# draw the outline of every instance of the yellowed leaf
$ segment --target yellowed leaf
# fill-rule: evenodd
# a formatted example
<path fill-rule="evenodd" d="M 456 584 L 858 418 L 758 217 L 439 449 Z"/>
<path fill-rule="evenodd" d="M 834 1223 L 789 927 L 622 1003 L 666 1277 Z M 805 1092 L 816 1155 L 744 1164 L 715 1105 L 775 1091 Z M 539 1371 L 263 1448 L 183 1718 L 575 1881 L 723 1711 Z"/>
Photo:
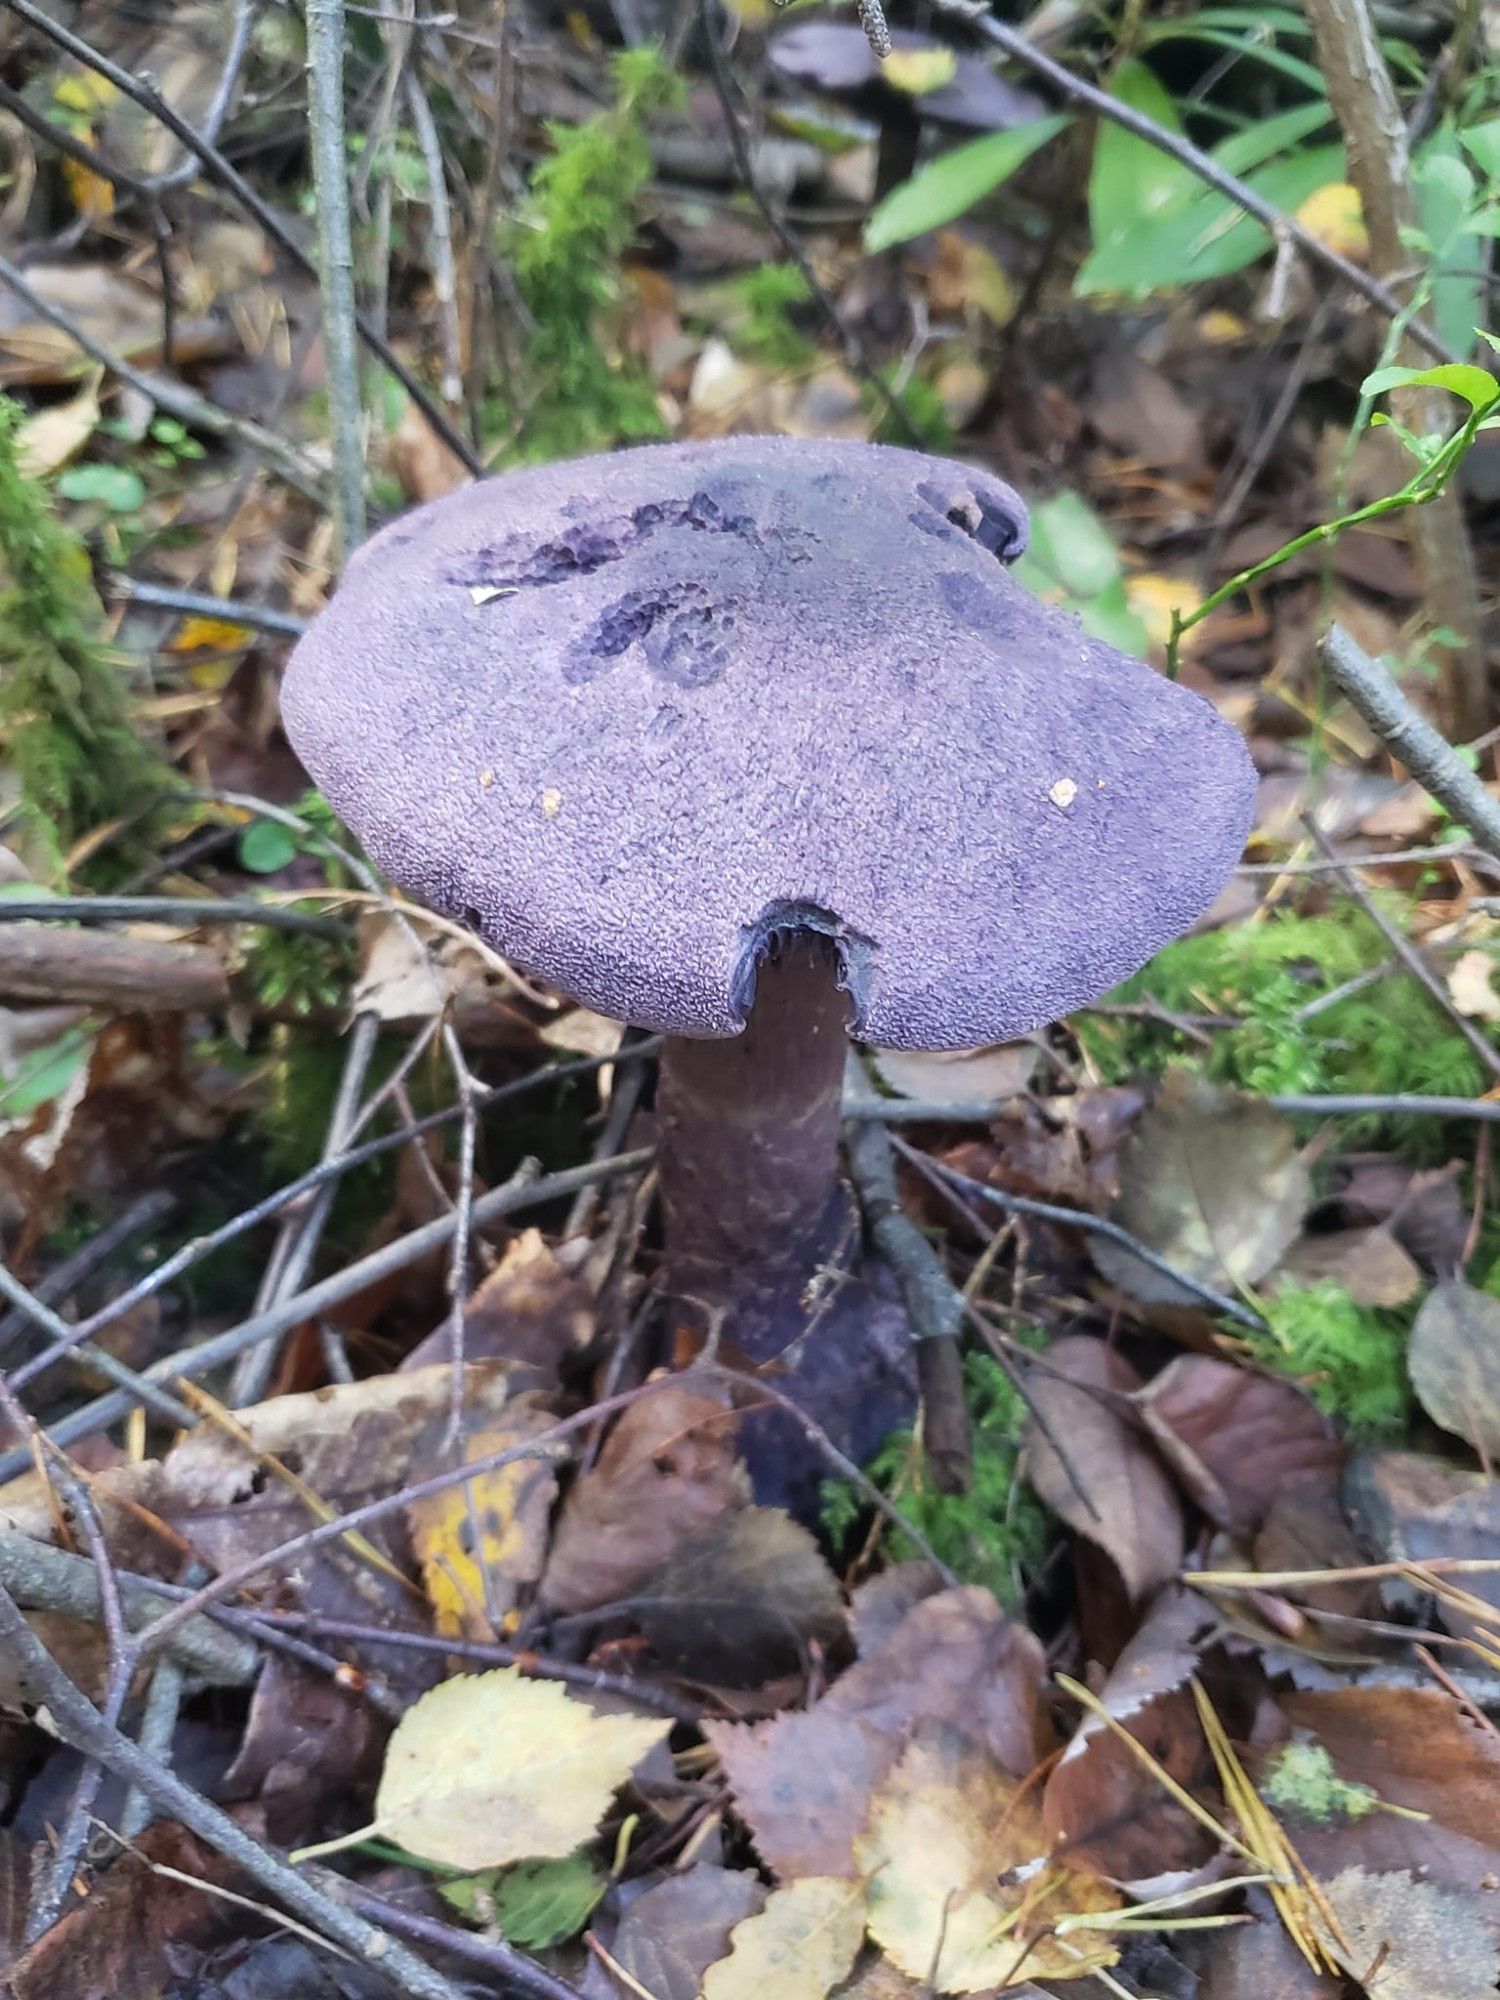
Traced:
<path fill-rule="evenodd" d="M 1346 182 L 1331 182 L 1313 191 L 1295 211 L 1295 219 L 1306 231 L 1326 247 L 1347 258 L 1362 261 L 1369 253 L 1369 240 L 1356 187 Z"/>
<path fill-rule="evenodd" d="M 47 478 L 68 463 L 85 445 L 98 424 L 101 414 L 98 393 L 100 376 L 96 373 L 70 399 L 32 414 L 17 428 L 16 447 L 21 471 L 30 478 Z"/>
<path fill-rule="evenodd" d="M 1198 609 L 1203 594 L 1190 582 L 1185 579 L 1145 571 L 1126 578 L 1126 594 L 1129 607 L 1143 623 L 1153 645 L 1165 646 L 1169 639 L 1174 608 L 1185 617 Z M 1203 628 L 1197 627 L 1183 637 L 1182 650 L 1190 653 L 1201 638 Z"/>
<path fill-rule="evenodd" d="M 527 1679 L 514 1667 L 476 1676 L 458 1676 L 431 1690 L 408 1711 L 392 1736 L 377 1796 L 374 1830 L 425 1859 L 467 1870 L 501 1867 L 523 1859 L 564 1858 L 593 1837 L 617 1790 L 644 1756 L 671 1732 L 670 1719 L 597 1714 L 554 1682 Z"/>
<path fill-rule="evenodd" d="M 254 636 L 251 628 L 231 621 L 213 617 L 190 616 L 183 619 L 166 650 L 175 655 L 203 652 L 222 652 L 242 650 Z"/>
<path fill-rule="evenodd" d="M 537 1581 L 545 1559 L 548 1524 L 557 1489 L 553 1467 L 539 1459 L 523 1459 L 410 1503 L 407 1510 L 414 1549 L 439 1635 L 491 1641 L 515 1605 L 520 1586 Z M 555 1420 L 530 1399 L 519 1398 L 509 1407 L 502 1419 L 472 1433 L 466 1441 L 465 1458 L 469 1463 L 520 1443 Z"/>
<path fill-rule="evenodd" d="M 1063 1916 L 1111 1911 L 1121 1899 L 1103 1883 L 1051 1863 L 1036 1788 L 1008 1775 L 969 1741 L 946 1729 L 916 1736 L 883 1787 L 854 1852 L 866 1882 L 869 1933 L 903 1972 L 942 1993 L 972 1993 L 1041 1978 L 1070 1978 L 1115 1961 L 1117 1950 L 1097 1933 L 1082 1931 L 1064 1946 L 1053 1930 Z"/>
<path fill-rule="evenodd" d="M 115 202 L 115 185 L 111 180 L 72 158 L 64 158 L 61 164 L 63 177 L 79 216 L 95 220 L 104 218 L 112 213 Z"/>
<path fill-rule="evenodd" d="M 953 50 L 939 46 L 894 49 L 882 60 L 881 69 L 884 79 L 895 88 L 912 95 L 925 94 L 950 83 L 957 72 L 957 56 Z"/>
<path fill-rule="evenodd" d="M 865 1929 L 864 1900 L 860 1886 L 847 1880 L 813 1876 L 795 1881 L 773 1892 L 762 1911 L 740 1922 L 731 1934 L 729 1955 L 710 1966 L 703 1980 L 702 2000 L 820 2000 L 848 1976 L 860 1949 Z"/>
<path fill-rule="evenodd" d="M 1493 953 L 1479 948 L 1462 953 L 1448 975 L 1449 992 L 1457 1011 L 1470 1018 L 1487 1021 L 1500 1020 L 1500 997 L 1492 983 L 1497 961 Z"/>

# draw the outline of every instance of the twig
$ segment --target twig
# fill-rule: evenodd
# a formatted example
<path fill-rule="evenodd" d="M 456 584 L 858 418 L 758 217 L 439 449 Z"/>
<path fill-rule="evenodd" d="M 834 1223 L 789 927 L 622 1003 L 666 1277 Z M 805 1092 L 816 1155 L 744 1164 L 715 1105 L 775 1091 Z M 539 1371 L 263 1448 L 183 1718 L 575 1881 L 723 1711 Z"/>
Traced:
<path fill-rule="evenodd" d="M 170 1190 L 158 1189 L 141 1196 L 78 1249 L 53 1268 L 32 1288 L 34 1297 L 44 1304 L 53 1304 L 104 1266 L 134 1237 L 155 1230 L 177 1208 L 177 1198 Z M 25 1313 L 14 1309 L 0 1317 L 0 1359 L 28 1322 Z"/>
<path fill-rule="evenodd" d="M 236 9 L 222 72 L 200 130 L 202 138 L 210 144 L 217 141 L 228 113 L 250 43 L 257 0 L 236 0 Z M 156 196 L 189 185 L 196 176 L 199 162 L 189 149 L 184 159 L 147 184 L 148 192 Z"/>
<path fill-rule="evenodd" d="M 898 1153 L 928 1178 L 965 1191 L 1004 1210 L 1062 1224 L 1114 1242 L 1216 1311 L 1242 1324 L 1262 1331 L 1266 1323 L 1261 1316 L 1238 1300 L 1220 1292 L 1184 1272 L 1117 1223 L 1090 1213 L 1015 1195 L 924 1156 L 897 1137 L 891 1142 Z"/>
<path fill-rule="evenodd" d="M 1414 1115 L 1485 1123 L 1500 1122 L 1500 1099 L 1407 1094 L 1270 1094 L 1259 1100 L 1287 1114 L 1325 1116 Z M 1014 1104 L 1014 1099 L 929 1100 L 891 1099 L 846 1108 L 844 1116 L 852 1121 L 869 1120 L 892 1126 L 920 1123 L 983 1124 L 992 1122 Z"/>
<path fill-rule="evenodd" d="M 1342 626 L 1333 625 L 1319 650 L 1330 681 L 1388 746 L 1395 759 L 1493 856 L 1500 860 L 1500 806 L 1441 733 L 1421 715 L 1383 666 L 1363 650 Z M 1361 857 L 1353 857 L 1347 865 L 1360 865 Z"/>
<path fill-rule="evenodd" d="M 408 105 L 426 169 L 432 284 L 437 304 L 443 359 L 441 394 L 450 409 L 462 408 L 464 392 L 462 346 L 457 307 L 458 292 L 451 217 L 442 141 L 419 75 L 413 67 L 404 72 Z"/>
<path fill-rule="evenodd" d="M 68 1001 L 126 1011 L 190 1013 L 222 1011 L 231 999 L 231 988 L 225 965 L 218 953 L 205 948 L 138 937 L 53 927 L 44 922 L 28 921 L 24 904 L 6 906 L 6 922 L 0 925 L 0 996 L 31 1001 Z"/>
<path fill-rule="evenodd" d="M 1283 876 L 1329 872 L 1342 866 L 1367 867 L 1403 866 L 1434 861 L 1469 864 L 1493 870 L 1500 862 L 1500 858 L 1460 841 L 1379 852 L 1339 855 L 1331 861 L 1321 856 L 1288 858 L 1278 862 L 1238 864 L 1235 873 L 1246 877 L 1279 879 Z M 1453 755 L 1445 739 L 1438 736 L 1439 743 Z M 1374 726 L 1373 717 L 1367 713 L 1366 718 Z"/>
<path fill-rule="evenodd" d="M 27 922 L 75 922 L 84 927 L 114 923 L 167 923 L 190 927 L 206 924 L 249 924 L 341 942 L 348 938 L 349 932 L 339 921 L 250 898 L 203 898 L 99 895 L 95 896 L 0 899 L 0 924 Z"/>
<path fill-rule="evenodd" d="M 107 591 L 141 605 L 298 638 L 306 630 L 310 621 L 287 611 L 222 597 L 111 573 L 104 584 Z"/>
<path fill-rule="evenodd" d="M 1406 128 L 1368 0 L 1305 0 L 1305 10 L 1331 104 L 1346 143 L 1349 179 L 1357 190 L 1369 240 L 1369 268 L 1377 278 L 1391 282 L 1410 260 L 1410 243 L 1421 225 Z M 1410 535 L 1423 577 L 1424 610 L 1431 626 L 1452 635 L 1442 660 L 1454 721 L 1461 737 L 1479 733 L 1490 720 L 1486 665 L 1481 640 L 1481 615 L 1473 552 L 1458 488 L 1452 485 L 1415 513 Z M 1398 419 L 1418 437 L 1443 428 L 1447 397 L 1434 387 L 1415 384 L 1391 393 Z M 1400 342 L 1396 358 L 1404 362 L 1420 361 L 1411 336 Z"/>
<path fill-rule="evenodd" d="M 299 1291 L 310 1269 L 337 1192 L 337 1182 L 330 1180 L 321 1185 L 303 1214 L 286 1214 L 268 1265 L 269 1279 L 257 1307 L 266 1309 Z M 351 1136 L 363 1087 L 379 1039 L 380 1023 L 378 1015 L 368 1011 L 357 1014 L 351 1030 L 341 1077 L 331 1112 L 323 1153 L 324 1161 L 338 1157 Z M 241 1410 L 261 1400 L 281 1350 L 281 1340 L 269 1339 L 242 1353 L 231 1377 L 229 1407 Z"/>
<path fill-rule="evenodd" d="M 12 12 L 165 125 L 180 140 L 216 181 L 228 191 L 283 253 L 309 276 L 318 277 L 316 263 L 277 215 L 215 145 L 194 128 L 154 86 L 114 62 L 48 14 L 36 0 L 4 0 Z M 463 436 L 451 425 L 424 387 L 362 313 L 354 321 L 361 338 L 410 396 L 438 436 L 477 477 L 485 470 Z"/>
<path fill-rule="evenodd" d="M 415 2000 L 462 2000 L 459 1990 L 394 1939 L 334 1901 L 253 1840 L 228 1814 L 210 1803 L 106 1720 L 70 1681 L 37 1638 L 10 1595 L 0 1587 L 0 1634 L 10 1655 L 30 1681 L 45 1691 L 45 1706 L 53 1726 L 62 1739 L 129 1785 L 136 1785 L 152 1801 L 255 1880 L 291 1912 Z"/>
<path fill-rule="evenodd" d="M 102 1608 L 101 1576 L 93 1561 L 10 1529 L 0 1528 L 0 1584 L 22 1607 L 65 1614 L 87 1622 L 99 1622 Z M 207 1686 L 242 1687 L 252 1682 L 261 1662 L 259 1648 L 201 1615 L 178 1627 L 169 1640 L 168 1654 Z M 165 1593 L 126 1575 L 118 1578 L 119 1598 L 125 1625 L 137 1633 L 162 1615 Z"/>
<path fill-rule="evenodd" d="M 56 1444 L 67 1444 L 119 1420 L 138 1399 L 164 1406 L 168 1422 L 192 1429 L 197 1416 L 159 1387 L 164 1382 L 197 1379 L 261 1342 L 278 1337 L 448 1244 L 457 1222 L 451 1215 L 435 1219 L 245 1322 L 182 1353 L 159 1360 L 139 1376 L 130 1373 L 129 1392 L 111 1392 L 60 1419 L 48 1432 Z M 593 1180 L 638 1172 L 651 1160 L 649 1151 L 637 1151 L 539 1178 L 525 1170 L 473 1203 L 474 1226 L 570 1195 Z M 71 1328 L 38 1305 L 35 1311 L 47 1314 L 56 1345 L 27 1365 L 32 1374 L 83 1342 L 77 1328 Z M 106 1373 L 122 1366 L 97 1347 L 82 1348 L 92 1366 Z M 0 1459 L 0 1483 L 25 1468 L 26 1456 L 9 1453 Z M 15 1283 L 0 1265 L 0 1291 Z"/>
<path fill-rule="evenodd" d="M 938 1486 L 945 1492 L 966 1491 L 972 1471 L 972 1447 L 959 1349 L 964 1303 L 933 1248 L 901 1206 L 889 1138 L 876 1120 L 852 1122 L 845 1148 L 851 1176 L 872 1239 L 896 1278 L 914 1335 L 923 1408 L 922 1443 Z M 860 1058 L 851 1051 L 846 1068 L 846 1104 L 872 1098 Z"/>
<path fill-rule="evenodd" d="M 809 294 L 840 343 L 847 365 L 873 389 L 901 426 L 909 443 L 920 445 L 923 439 L 898 394 L 886 384 L 851 327 L 847 326 L 837 304 L 820 279 L 803 244 L 775 206 L 761 184 L 733 95 L 733 84 L 719 39 L 709 0 L 700 0 L 702 39 L 707 55 L 711 80 L 723 112 L 730 151 L 742 183 L 765 222 L 799 272 Z"/>
<path fill-rule="evenodd" d="M 1294 245 L 1307 260 L 1340 278 L 1362 298 L 1393 319 L 1407 310 L 1388 286 L 1318 238 L 1187 139 L 1168 130 L 1143 113 L 1082 78 L 1032 44 L 1022 33 L 994 17 L 983 0 L 935 0 L 936 11 L 967 23 L 973 32 L 1051 84 L 1065 99 L 1082 104 L 1171 157 L 1268 229 L 1277 241 Z M 1409 334 L 1434 358 L 1445 361 L 1456 358 L 1436 332 L 1413 320 Z"/>
<path fill-rule="evenodd" d="M 186 1243 L 114 1300 L 68 1330 L 65 1351 L 92 1337 L 157 1293 L 208 1256 L 275 1217 L 290 1204 L 334 1180 L 451 1122 L 460 1114 L 457 1106 L 440 1109 L 397 1131 L 377 1137 L 337 1157 L 317 1165 L 210 1232 Z M 651 1057 L 660 1046 L 658 1037 L 608 1057 L 588 1057 L 552 1070 L 539 1069 L 515 1081 L 492 1088 L 479 1099 L 479 1110 L 517 1099 L 549 1083 L 566 1081 L 596 1071 L 603 1063 Z M 61 1357 L 59 1350 L 36 1356 L 14 1372 L 12 1382 L 18 1390 Z"/>
<path fill-rule="evenodd" d="M 391 1930 L 485 1968 L 497 1977 L 500 1991 L 520 1993 L 528 2000 L 582 2000 L 581 1990 L 564 1981 L 496 1934 L 481 1935 L 446 1925 L 361 1889 L 353 1895 L 354 1909 Z"/>
<path fill-rule="evenodd" d="M 366 522 L 364 487 L 364 444 L 356 334 L 356 307 L 343 104 L 344 58 L 344 0 L 305 0 L 309 116 L 318 229 L 322 324 L 327 365 L 329 418 L 335 474 L 335 528 L 340 555 L 347 558 L 364 538 Z"/>
<path fill-rule="evenodd" d="M 323 482 L 315 466 L 281 438 L 252 421 L 235 417 L 201 398 L 172 379 L 141 370 L 97 341 L 74 317 L 41 296 L 12 261 L 0 253 L 0 278 L 38 318 L 60 330 L 94 361 L 163 410 L 191 428 L 225 439 L 234 439 L 266 459 L 283 479 L 320 505 L 324 502 Z"/>
<path fill-rule="evenodd" d="M 179 1661 L 169 1653 L 159 1658 L 153 1668 L 136 1738 L 143 1753 L 164 1765 L 169 1764 L 181 1704 L 187 1689 L 186 1675 Z M 150 1798 L 137 1786 L 131 1786 L 120 1808 L 118 1832 L 121 1839 L 127 1843 L 140 1837 L 155 1815 Z"/>
<path fill-rule="evenodd" d="M 1386 915 L 1355 870 L 1347 866 L 1339 871 L 1339 879 L 1372 924 L 1378 929 L 1397 958 L 1471 1047 L 1492 1076 L 1500 1080 L 1500 1053 L 1472 1020 L 1460 1013 L 1442 981 L 1433 972 L 1415 945 Z M 1304 814 L 1302 824 L 1325 857 L 1336 858 L 1331 842 L 1311 814 Z"/>
<path fill-rule="evenodd" d="M 120 1415 L 138 1402 L 153 1411 L 160 1420 L 172 1426 L 193 1425 L 197 1419 L 186 1404 L 103 1349 L 91 1346 L 81 1348 L 82 1357 L 99 1373 L 118 1384 L 122 1394 Z M 0 1296 L 52 1337 L 54 1345 L 49 1354 L 65 1351 L 78 1344 L 73 1338 L 74 1329 L 16 1278 L 0 1260 Z M 2 1463 L 8 1468 L 0 1477 L 0 1483 L 29 1466 L 31 1457 L 24 1451 L 7 1453 Z M 34 1362 L 10 1376 L 9 1388 L 18 1391 L 28 1370 L 35 1372 Z"/>

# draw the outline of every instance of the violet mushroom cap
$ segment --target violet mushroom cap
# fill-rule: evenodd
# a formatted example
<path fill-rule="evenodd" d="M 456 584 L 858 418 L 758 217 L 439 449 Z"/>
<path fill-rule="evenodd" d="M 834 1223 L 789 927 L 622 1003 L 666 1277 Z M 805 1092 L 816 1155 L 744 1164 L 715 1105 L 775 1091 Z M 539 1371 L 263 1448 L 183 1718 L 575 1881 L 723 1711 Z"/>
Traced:
<path fill-rule="evenodd" d="M 759 959 L 773 935 L 804 927 L 835 938 L 851 1003 L 850 1033 L 888 1048 L 943 1049 L 1005 1041 L 1098 997 L 1191 925 L 1225 884 L 1250 826 L 1255 774 L 1239 734 L 1202 698 L 1085 634 L 1071 617 L 1036 600 L 1004 567 L 1025 546 L 1026 509 L 1009 485 L 964 465 L 895 448 L 771 437 L 654 446 L 500 476 L 428 504 L 385 529 L 357 552 L 335 597 L 294 650 L 282 689 L 286 723 L 298 756 L 383 871 L 524 968 L 600 1012 L 678 1036 L 724 1038 L 743 1028 Z"/>
<path fill-rule="evenodd" d="M 955 52 L 956 68 L 949 81 L 924 92 L 906 92 L 889 82 L 863 28 L 854 22 L 808 21 L 788 28 L 773 36 L 766 49 L 771 66 L 784 77 L 832 96 L 860 96 L 874 88 L 904 102 L 920 117 L 945 125 L 982 131 L 1008 129 L 1045 116 L 1048 108 L 1042 99 L 1003 78 L 976 56 Z M 895 28 L 891 32 L 892 49 L 899 54 L 936 52 L 948 46 L 935 37 Z"/>

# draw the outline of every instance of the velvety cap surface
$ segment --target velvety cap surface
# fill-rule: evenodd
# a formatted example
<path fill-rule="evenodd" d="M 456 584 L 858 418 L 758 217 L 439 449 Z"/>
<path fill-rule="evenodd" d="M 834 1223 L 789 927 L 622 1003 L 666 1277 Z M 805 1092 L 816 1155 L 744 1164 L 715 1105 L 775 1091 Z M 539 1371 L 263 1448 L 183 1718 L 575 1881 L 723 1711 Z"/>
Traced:
<path fill-rule="evenodd" d="M 332 602 L 294 650 L 282 693 L 289 734 L 308 770 L 381 868 L 432 906 L 474 927 L 501 953 L 597 1010 L 666 1032 L 723 1037 L 742 1026 L 759 949 L 774 930 L 804 921 L 839 937 L 859 1034 L 887 1047 L 957 1048 L 1011 1037 L 1098 996 L 1195 921 L 1229 876 L 1250 824 L 1254 772 L 1238 734 L 1201 698 L 1096 641 L 1020 587 L 1003 565 L 1025 545 L 1026 510 L 1009 486 L 959 464 L 890 448 L 772 437 L 660 446 L 526 471 L 481 483 L 411 513 L 363 546 Z"/>

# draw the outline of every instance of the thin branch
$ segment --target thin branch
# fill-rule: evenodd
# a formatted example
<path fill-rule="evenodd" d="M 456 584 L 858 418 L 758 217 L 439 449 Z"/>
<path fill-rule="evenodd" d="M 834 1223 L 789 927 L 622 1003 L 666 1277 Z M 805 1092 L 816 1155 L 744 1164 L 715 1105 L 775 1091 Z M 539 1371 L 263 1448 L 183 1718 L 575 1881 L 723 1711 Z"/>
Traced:
<path fill-rule="evenodd" d="M 761 185 L 733 93 L 734 88 L 708 0 L 700 0 L 702 38 L 707 54 L 711 79 L 723 113 L 729 146 L 739 178 L 765 222 L 803 279 L 809 294 L 840 343 L 847 366 L 872 388 L 901 426 L 909 442 L 919 446 L 922 438 L 899 396 L 883 380 L 852 329 L 846 325 L 837 304 L 818 276 L 805 248 Z"/>
<path fill-rule="evenodd" d="M 46 1305 L 67 1297 L 72 1290 L 114 1259 L 117 1253 L 135 1237 L 157 1229 L 177 1209 L 177 1197 L 169 1190 L 158 1188 L 139 1197 L 75 1251 L 46 1273 L 33 1288 L 33 1296 Z M 28 1323 L 25 1313 L 15 1309 L 0 1316 L 0 1359 Z"/>
<path fill-rule="evenodd" d="M 1171 157 L 1268 229 L 1277 243 L 1290 243 L 1311 263 L 1338 277 L 1361 297 L 1392 319 L 1404 313 L 1405 306 L 1389 287 L 1309 232 L 1305 227 L 1224 168 L 1186 138 L 1171 132 L 1143 113 L 1083 79 L 1030 42 L 1023 34 L 990 14 L 983 0 L 935 0 L 936 12 L 963 21 L 984 40 L 1052 85 L 1064 98 L 1083 105 Z M 1456 358 L 1446 344 L 1430 327 L 1414 321 L 1408 331 L 1431 356 L 1444 361 Z"/>
<path fill-rule="evenodd" d="M 5 283 L 37 317 L 63 333 L 100 366 L 185 425 L 223 439 L 237 441 L 266 459 L 281 478 L 321 506 L 325 502 L 323 483 L 317 469 L 293 447 L 252 421 L 232 416 L 169 378 L 146 372 L 101 345 L 76 318 L 40 295 L 13 261 L 0 253 L 0 280 Z"/>
<path fill-rule="evenodd" d="M 47 13 L 37 0 L 4 0 L 9 10 L 165 125 L 298 268 L 316 279 L 317 265 L 283 221 L 218 149 L 193 127 L 154 86 L 109 59 Z M 463 436 L 455 430 L 425 388 L 362 313 L 354 321 L 362 339 L 417 405 L 433 430 L 476 477 L 485 469 Z"/>
<path fill-rule="evenodd" d="M 1259 1101 L 1287 1114 L 1326 1116 L 1414 1115 L 1483 1123 L 1500 1122 L 1500 1100 L 1406 1093 L 1402 1094 L 1268 1094 Z M 984 1124 L 992 1122 L 1014 1106 L 1015 1099 L 922 1100 L 914 1099 L 883 1099 L 846 1107 L 844 1116 L 852 1121 L 869 1120 L 892 1126 L 927 1123 Z"/>
<path fill-rule="evenodd" d="M 59 1420 L 48 1434 L 62 1446 L 118 1421 L 142 1400 L 175 1426 L 194 1428 L 198 1416 L 160 1387 L 162 1383 L 197 1379 L 263 1341 L 273 1339 L 353 1297 L 371 1285 L 447 1245 L 457 1222 L 452 1214 L 426 1224 L 226 1332 L 152 1364 L 142 1375 L 131 1372 L 35 1301 L 0 1267 L 0 1288 L 42 1320 L 54 1337 L 54 1346 L 27 1366 L 31 1374 L 78 1347 L 94 1369 L 125 1381 L 122 1389 L 103 1395 Z M 651 1159 L 649 1151 L 637 1151 L 539 1178 L 526 1169 L 473 1203 L 473 1223 L 477 1227 L 572 1194 L 592 1181 L 641 1171 Z M 0 1459 L 0 1483 L 26 1468 L 26 1455 L 12 1452 Z M 14 1382 L 19 1385 L 24 1371 L 17 1371 Z"/>
<path fill-rule="evenodd" d="M 1403 966 L 1466 1041 L 1492 1077 L 1500 1079 L 1500 1053 L 1473 1021 L 1459 1012 L 1442 980 L 1433 972 L 1414 943 L 1386 915 L 1356 871 L 1347 866 L 1338 873 L 1341 883 L 1381 934 Z M 1303 815 L 1304 828 L 1326 858 L 1335 858 L 1331 842 L 1311 814 Z"/>
<path fill-rule="evenodd" d="M 72 922 L 86 927 L 119 923 L 161 923 L 184 926 L 247 924 L 316 937 L 336 943 L 349 939 L 347 927 L 333 919 L 245 897 L 236 898 L 100 895 L 95 896 L 0 899 L 0 924 L 30 922 Z"/>
<path fill-rule="evenodd" d="M 994 1204 L 1004 1211 L 1056 1222 L 1112 1241 L 1222 1315 L 1259 1331 L 1265 1327 L 1265 1320 L 1239 1300 L 1224 1294 L 1183 1272 L 1119 1224 L 1084 1211 L 1014 1195 L 922 1155 L 899 1138 L 893 1138 L 894 1148 L 926 1177 Z"/>
<path fill-rule="evenodd" d="M 335 528 L 340 556 L 346 559 L 365 537 L 364 443 L 356 333 L 356 305 L 343 102 L 344 68 L 344 0 L 305 0 L 309 115 L 319 240 L 319 277 L 328 385 L 329 417 L 335 476 Z"/>
<path fill-rule="evenodd" d="M 1342 626 L 1334 625 L 1321 645 L 1321 657 L 1330 681 L 1386 744 L 1395 758 L 1493 856 L 1500 860 L 1500 806 L 1441 733 L 1422 716 L 1383 666 L 1364 651 Z M 1352 857 L 1349 865 L 1358 865 L 1361 857 Z"/>
<path fill-rule="evenodd" d="M 105 592 L 145 606 L 294 637 L 302 635 L 310 621 L 287 611 L 127 577 L 114 572 L 105 579 Z"/>
<path fill-rule="evenodd" d="M 247 1835 L 237 1822 L 161 1765 L 100 1714 L 52 1659 L 9 1594 L 0 1586 L 0 1633 L 10 1658 L 31 1683 L 43 1691 L 49 1719 L 62 1739 L 147 1797 L 252 1878 L 289 1911 L 414 2000 L 463 2000 L 460 1991 L 396 1940 L 336 1902 Z"/>

